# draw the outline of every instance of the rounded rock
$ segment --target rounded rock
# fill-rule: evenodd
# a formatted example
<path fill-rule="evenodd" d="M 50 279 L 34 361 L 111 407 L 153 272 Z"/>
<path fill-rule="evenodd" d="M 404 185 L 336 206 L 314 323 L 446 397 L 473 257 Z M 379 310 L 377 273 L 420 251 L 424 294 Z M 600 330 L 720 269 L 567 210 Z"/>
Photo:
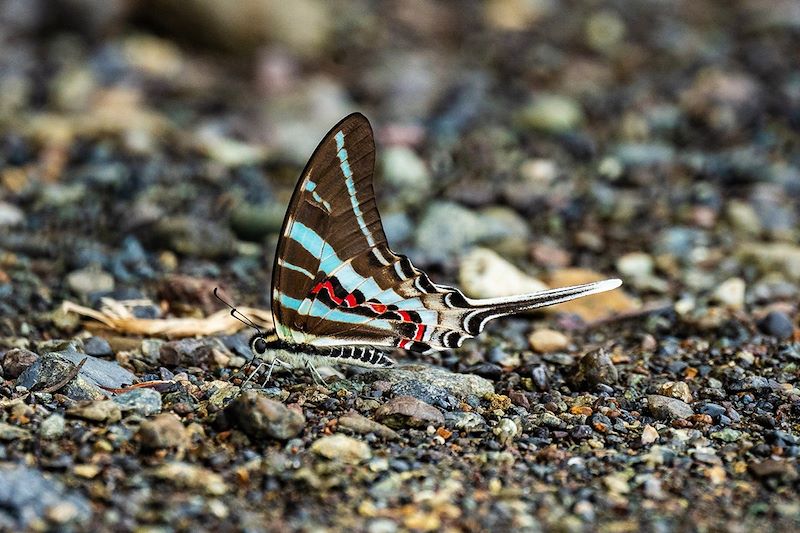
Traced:
<path fill-rule="evenodd" d="M 530 344 L 534 351 L 541 353 L 550 353 L 565 350 L 569 344 L 569 339 L 562 333 L 554 330 L 546 329 L 533 331 L 528 338 Z"/>
<path fill-rule="evenodd" d="M 444 425 L 444 416 L 440 410 L 422 401 L 410 396 L 397 396 L 386 403 L 377 409 L 374 414 L 375 418 L 382 423 L 392 428 L 396 429 L 406 427 L 418 428 L 425 427 L 429 425 L 440 426 Z"/>
<path fill-rule="evenodd" d="M 15 379 L 34 363 L 36 362 L 39 357 L 36 353 L 22 348 L 13 348 L 6 353 L 2 363 L 5 377 Z"/>
<path fill-rule="evenodd" d="M 337 434 L 336 435 L 324 436 L 312 443 L 310 450 L 316 454 L 332 460 L 348 464 L 356 464 L 360 462 L 371 458 L 372 454 L 368 445 L 362 441 L 345 435 Z"/>
<path fill-rule="evenodd" d="M 683 419 L 688 418 L 695 413 L 688 404 L 681 400 L 660 395 L 649 395 L 647 398 L 647 404 L 650 412 L 655 418 L 663 420 L 678 419 Z"/>
<path fill-rule="evenodd" d="M 111 275 L 97 268 L 91 267 L 86 268 L 74 271 L 68 274 L 66 280 L 69 287 L 73 292 L 81 296 L 85 296 L 95 293 L 104 293 L 113 291 L 115 286 L 115 280 Z"/>
<path fill-rule="evenodd" d="M 143 422 L 139 429 L 138 434 L 141 445 L 144 449 L 152 450 L 178 448 L 178 449 L 185 448 L 188 442 L 188 438 L 185 427 L 177 416 L 171 413 L 164 413 L 150 420 Z"/>
<path fill-rule="evenodd" d="M 283 404 L 269 398 L 255 391 L 246 391 L 235 399 L 227 409 L 236 426 L 250 437 L 256 440 L 271 438 L 282 440 L 287 440 L 296 436 L 305 428 L 306 420 L 302 413 L 288 408 Z"/>
<path fill-rule="evenodd" d="M 602 384 L 607 385 L 616 383 L 618 378 L 618 372 L 607 352 L 603 349 L 599 349 L 586 354 L 579 360 L 576 374 L 574 376 L 573 381 L 588 388 L 592 388 Z"/>
<path fill-rule="evenodd" d="M 758 326 L 761 331 L 766 334 L 781 339 L 790 339 L 794 333 L 794 325 L 788 315 L 779 311 L 772 311 L 758 322 Z"/>

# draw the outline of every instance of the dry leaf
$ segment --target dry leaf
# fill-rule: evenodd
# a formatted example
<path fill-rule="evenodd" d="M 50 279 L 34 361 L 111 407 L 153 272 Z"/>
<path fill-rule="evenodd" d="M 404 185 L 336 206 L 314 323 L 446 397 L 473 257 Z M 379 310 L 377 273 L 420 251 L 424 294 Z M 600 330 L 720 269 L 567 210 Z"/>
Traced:
<path fill-rule="evenodd" d="M 128 308 L 132 302 L 122 302 L 105 298 L 101 300 L 102 306 L 99 311 L 91 308 L 85 307 L 69 301 L 64 301 L 62 305 L 63 311 L 75 313 L 95 320 L 115 331 L 131 334 L 155 336 L 176 337 L 206 336 L 220 333 L 231 334 L 247 326 L 232 316 L 229 310 L 221 310 L 204 318 L 179 318 L 145 319 L 135 317 Z M 255 308 L 241 307 L 236 309 L 266 329 L 272 329 L 272 319 L 271 312 Z"/>

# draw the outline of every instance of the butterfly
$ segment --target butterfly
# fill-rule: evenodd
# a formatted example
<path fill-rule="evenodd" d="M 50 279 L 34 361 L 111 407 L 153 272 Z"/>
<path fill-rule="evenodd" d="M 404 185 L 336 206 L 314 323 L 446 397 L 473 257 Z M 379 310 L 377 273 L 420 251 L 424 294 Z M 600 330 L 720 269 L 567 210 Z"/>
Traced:
<path fill-rule="evenodd" d="M 405 256 L 392 251 L 387 242 L 373 191 L 375 144 L 371 125 L 364 115 L 356 112 L 343 119 L 328 132 L 315 150 L 302 173 L 291 198 L 279 237 L 272 275 L 271 306 L 275 331 L 269 334 L 259 331 L 249 341 L 254 357 L 274 365 L 276 361 L 288 367 L 306 367 L 314 372 L 314 365 L 340 363 L 368 367 L 390 367 L 395 363 L 386 352 L 398 348 L 421 353 L 458 347 L 467 339 L 479 335 L 490 320 L 613 289 L 621 285 L 621 280 L 613 279 L 507 297 L 484 299 L 469 299 L 457 288 L 434 283 Z"/>

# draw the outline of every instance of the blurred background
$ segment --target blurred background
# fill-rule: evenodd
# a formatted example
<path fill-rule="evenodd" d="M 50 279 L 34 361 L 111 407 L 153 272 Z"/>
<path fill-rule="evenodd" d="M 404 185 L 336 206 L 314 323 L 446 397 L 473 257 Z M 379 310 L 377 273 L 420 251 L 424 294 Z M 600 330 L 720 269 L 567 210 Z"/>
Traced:
<path fill-rule="evenodd" d="M 462 1 L 158 0 L 0 0 L 0 530 L 69 530 L 101 522 L 106 530 L 393 531 L 737 531 L 798 529 L 800 374 L 800 3 L 796 0 L 466 0 Z M 173 340 L 111 332 L 60 307 L 64 299 L 97 310 L 103 297 L 138 301 L 132 312 L 139 318 L 203 317 L 222 307 L 210 293 L 219 284 L 234 304 L 268 309 L 271 268 L 279 229 L 297 177 L 321 137 L 353 110 L 366 114 L 375 128 L 379 152 L 375 187 L 389 242 L 440 283 L 457 283 L 471 296 L 492 296 L 611 277 L 623 278 L 623 289 L 557 307 L 558 314 L 506 318 L 460 349 L 426 356 L 394 352 L 399 361 L 436 364 L 362 373 L 347 367 L 323 388 L 303 374 L 276 373 L 264 387 L 240 395 L 249 332 Z M 112 389 L 95 387 L 88 376 L 113 377 Z M 139 379 L 146 387 L 117 389 Z"/>
<path fill-rule="evenodd" d="M 681 301 L 686 313 L 696 308 L 698 298 L 734 306 L 795 300 L 800 282 L 798 132 L 800 125 L 800 9 L 795 1 L 645 1 L 493 0 L 485 2 L 363 2 L 160 0 L 6 0 L 0 4 L 0 304 L 2 334 L 18 332 L 20 313 L 52 310 L 64 297 L 97 303 L 97 296 L 152 296 L 176 281 L 172 274 L 227 282 L 239 302 L 268 306 L 269 273 L 278 229 L 296 177 L 322 135 L 345 114 L 359 110 L 373 121 L 379 143 L 376 188 L 390 242 L 441 281 L 460 281 L 471 295 L 512 292 L 539 279 L 553 284 L 608 274 L 625 278 L 627 291 L 640 299 Z M 638 301 L 620 296 L 615 311 L 637 309 Z M 521 275 L 508 283 L 496 272 Z"/>

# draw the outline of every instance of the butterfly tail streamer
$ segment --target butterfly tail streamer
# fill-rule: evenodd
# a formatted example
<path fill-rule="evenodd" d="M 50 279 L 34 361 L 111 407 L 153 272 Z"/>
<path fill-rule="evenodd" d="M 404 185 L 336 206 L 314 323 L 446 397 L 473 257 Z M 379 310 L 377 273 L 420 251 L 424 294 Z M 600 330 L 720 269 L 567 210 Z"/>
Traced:
<path fill-rule="evenodd" d="M 440 313 L 439 331 L 429 339 L 429 344 L 435 349 L 448 348 L 460 346 L 466 338 L 470 338 L 479 335 L 491 320 L 502 317 L 562 303 L 579 298 L 612 290 L 620 286 L 622 282 L 618 279 L 609 279 L 601 281 L 578 285 L 544 290 L 521 295 L 484 299 L 474 299 L 468 298 L 458 291 L 451 288 L 449 296 L 445 296 Z"/>

